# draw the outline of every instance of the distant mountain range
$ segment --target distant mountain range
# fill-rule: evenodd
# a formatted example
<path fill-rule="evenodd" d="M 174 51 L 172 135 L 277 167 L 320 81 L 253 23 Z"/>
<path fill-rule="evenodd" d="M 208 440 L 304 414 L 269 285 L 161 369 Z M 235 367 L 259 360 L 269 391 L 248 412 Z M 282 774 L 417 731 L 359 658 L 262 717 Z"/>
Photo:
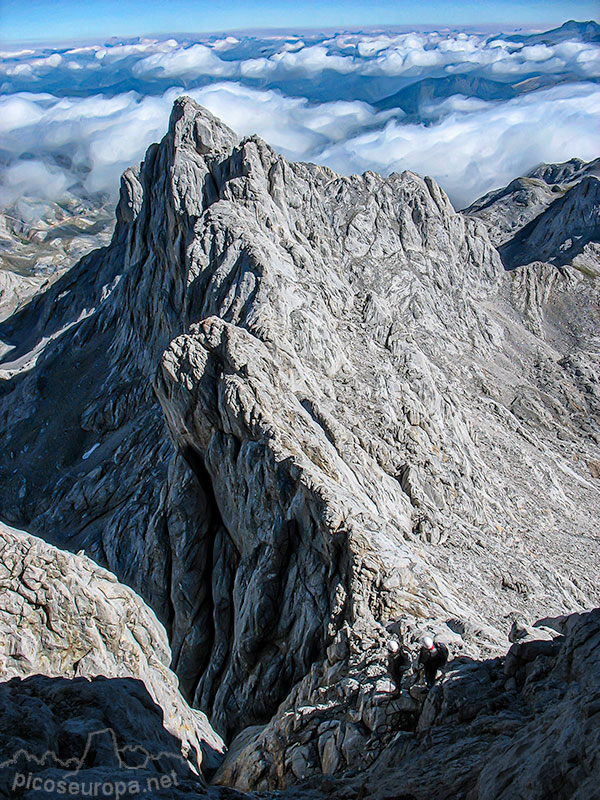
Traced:
<path fill-rule="evenodd" d="M 536 90 L 579 80 L 577 76 L 570 74 L 562 75 L 540 74 L 512 83 L 506 83 L 469 75 L 455 75 L 437 78 L 427 78 L 408 85 L 399 91 L 372 104 L 377 108 L 383 110 L 398 108 L 402 110 L 408 115 L 416 118 L 420 116 L 428 103 L 443 100 L 458 94 L 468 97 L 474 97 L 487 101 L 504 101 Z M 598 78 L 591 78 L 591 82 L 598 83 Z"/>
<path fill-rule="evenodd" d="M 592 43 L 600 42 L 600 25 L 596 22 L 592 20 L 579 22 L 574 20 L 569 20 L 559 27 L 545 32 L 532 34 L 524 34 L 518 33 L 510 35 L 501 35 L 491 38 L 502 39 L 505 41 L 518 42 L 528 45 L 544 44 L 549 45 L 553 45 L 565 41 L 573 39 L 578 39 L 579 41 Z"/>

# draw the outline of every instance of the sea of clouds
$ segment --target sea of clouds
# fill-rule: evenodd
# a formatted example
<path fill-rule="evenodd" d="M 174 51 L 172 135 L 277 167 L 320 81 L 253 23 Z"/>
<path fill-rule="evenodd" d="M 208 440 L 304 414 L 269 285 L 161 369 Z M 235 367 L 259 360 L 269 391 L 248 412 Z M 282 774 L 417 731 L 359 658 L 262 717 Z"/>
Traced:
<path fill-rule="evenodd" d="M 386 174 L 407 169 L 436 177 L 458 208 L 543 162 L 563 161 L 575 156 L 588 160 L 599 156 L 600 44 L 578 37 L 517 37 L 446 31 L 401 33 L 388 32 L 298 36 L 229 36 L 189 39 L 182 36 L 55 48 L 17 48 L 0 54 L 0 205 L 9 205 L 24 197 L 59 201 L 67 194 L 117 193 L 120 172 L 141 160 L 148 145 L 163 137 L 174 98 L 188 93 L 243 135 L 257 133 L 288 158 L 326 164 L 344 175 L 371 169 Z M 380 102 L 419 81 L 453 77 L 467 78 L 459 93 L 449 89 L 420 103 L 418 113 L 407 114 L 400 107 Z M 485 85 L 507 87 L 506 97 L 487 99 Z"/>

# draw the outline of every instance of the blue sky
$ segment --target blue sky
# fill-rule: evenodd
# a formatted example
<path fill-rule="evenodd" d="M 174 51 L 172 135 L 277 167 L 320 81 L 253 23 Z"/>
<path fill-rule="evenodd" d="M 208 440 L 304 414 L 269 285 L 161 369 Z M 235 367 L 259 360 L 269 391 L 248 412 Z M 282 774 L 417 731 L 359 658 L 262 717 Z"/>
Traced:
<path fill-rule="evenodd" d="M 334 0 L 159 0 L 10 0 L 0 0 L 0 38 L 5 41 L 57 41 L 116 36 L 132 36 L 170 32 L 198 32 L 256 28 L 324 27 L 446 24 L 465 25 L 555 25 L 569 19 L 588 20 L 598 15 L 598 0 L 592 0 L 469 0 Z"/>

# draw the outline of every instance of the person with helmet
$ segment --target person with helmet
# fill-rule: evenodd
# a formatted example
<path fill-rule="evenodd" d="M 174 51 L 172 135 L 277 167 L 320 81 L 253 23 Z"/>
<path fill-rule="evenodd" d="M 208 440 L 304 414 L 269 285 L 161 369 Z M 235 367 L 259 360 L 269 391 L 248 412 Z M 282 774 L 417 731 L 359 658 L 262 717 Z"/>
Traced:
<path fill-rule="evenodd" d="M 449 652 L 447 646 L 441 642 L 435 641 L 431 636 L 427 635 L 422 638 L 422 644 L 418 659 L 418 668 L 424 670 L 426 684 L 430 688 L 435 682 L 438 670 L 442 669 L 448 661 Z"/>
<path fill-rule="evenodd" d="M 397 639 L 391 639 L 388 644 L 388 667 L 389 673 L 398 691 L 401 691 L 401 684 L 403 676 L 411 667 L 411 660 L 410 656 L 404 647 L 402 647 Z"/>

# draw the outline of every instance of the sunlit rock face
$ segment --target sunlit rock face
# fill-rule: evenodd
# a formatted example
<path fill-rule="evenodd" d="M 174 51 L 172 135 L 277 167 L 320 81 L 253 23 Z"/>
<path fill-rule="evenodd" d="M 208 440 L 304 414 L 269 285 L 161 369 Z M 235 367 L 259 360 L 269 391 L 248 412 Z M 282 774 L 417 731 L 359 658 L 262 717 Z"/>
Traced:
<path fill-rule="evenodd" d="M 401 727 L 415 726 L 414 698 L 393 699 L 386 673 L 385 643 L 392 623 L 411 647 L 426 629 L 446 639 L 454 655 L 491 656 L 505 649 L 506 615 L 515 610 L 536 618 L 581 610 L 597 603 L 598 433 L 597 334 L 585 311 L 598 303 L 596 281 L 574 265 L 534 264 L 507 272 L 487 230 L 495 222 L 457 213 L 435 181 L 411 173 L 341 177 L 326 168 L 288 162 L 258 137 L 242 139 L 189 98 L 176 101 L 166 137 L 150 148 L 140 169 L 125 172 L 112 244 L 89 255 L 0 329 L 6 348 L 1 367 L 1 516 L 62 547 L 84 552 L 142 595 L 166 626 L 183 691 L 228 741 L 243 732 L 226 767 L 239 788 L 275 788 L 314 774 L 367 767 Z"/>
<path fill-rule="evenodd" d="M 154 753 L 165 752 L 174 756 L 178 774 L 202 781 L 202 769 L 214 767 L 220 760 L 225 747 L 202 712 L 190 708 L 180 695 L 176 676 L 168 669 L 171 656 L 165 632 L 153 613 L 134 592 L 82 554 L 64 552 L 23 531 L 16 530 L 0 523 L 0 686 L 3 717 L 0 768 L 0 793 L 6 775 L 4 761 L 22 748 L 39 759 L 50 750 L 63 761 L 84 756 L 88 738 L 110 731 L 131 748 L 143 744 Z"/>

